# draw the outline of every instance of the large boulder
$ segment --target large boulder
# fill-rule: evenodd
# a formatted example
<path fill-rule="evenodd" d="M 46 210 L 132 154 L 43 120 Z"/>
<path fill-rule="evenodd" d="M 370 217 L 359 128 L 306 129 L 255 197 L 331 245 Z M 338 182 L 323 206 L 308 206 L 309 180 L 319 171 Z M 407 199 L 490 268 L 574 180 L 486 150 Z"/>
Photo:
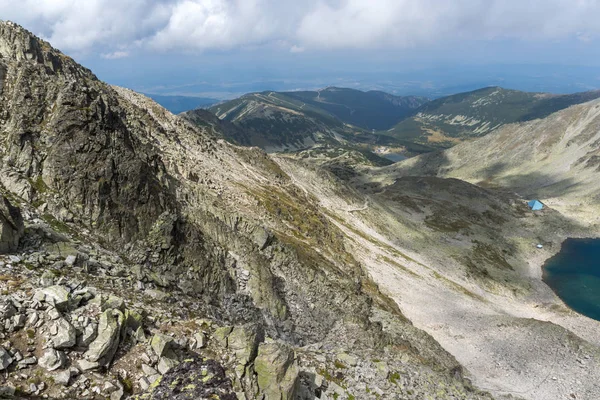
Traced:
<path fill-rule="evenodd" d="M 24 232 L 24 225 L 22 216 L 19 208 L 13 206 L 6 197 L 0 195 L 0 254 L 12 252 L 16 251 L 20 239 Z"/>
<path fill-rule="evenodd" d="M 70 322 L 63 318 L 59 318 L 58 320 L 54 322 L 50 329 L 51 331 L 51 339 L 52 347 L 56 349 L 64 349 L 69 348 L 75 346 L 76 342 L 76 330 Z"/>
<path fill-rule="evenodd" d="M 86 360 L 93 362 L 98 362 L 102 367 L 110 364 L 119 345 L 121 327 L 124 321 L 124 317 L 122 311 L 111 309 L 103 312 L 100 317 L 98 326 L 97 337 L 90 345 L 88 350 L 85 354 Z"/>
<path fill-rule="evenodd" d="M 294 398 L 296 390 L 299 370 L 295 358 L 294 351 L 286 344 L 270 340 L 260 344 L 254 366 L 258 381 L 261 397 L 258 398 L 268 400 L 290 400 Z"/>
<path fill-rule="evenodd" d="M 59 310 L 63 311 L 67 309 L 69 305 L 70 295 L 68 290 L 66 287 L 59 285 L 55 285 L 53 286 L 45 287 L 38 290 L 35 295 L 34 299 L 39 301 L 43 301 L 53 306 Z"/>

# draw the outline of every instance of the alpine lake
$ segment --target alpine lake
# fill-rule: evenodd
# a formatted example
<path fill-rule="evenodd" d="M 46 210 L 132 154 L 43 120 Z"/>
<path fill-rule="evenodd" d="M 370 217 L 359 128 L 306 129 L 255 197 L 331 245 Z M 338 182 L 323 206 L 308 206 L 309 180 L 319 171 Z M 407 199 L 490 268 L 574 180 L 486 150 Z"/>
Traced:
<path fill-rule="evenodd" d="M 600 239 L 567 239 L 562 244 L 561 251 L 545 263 L 543 279 L 570 308 L 579 313 L 596 320 L 600 320 Z"/>

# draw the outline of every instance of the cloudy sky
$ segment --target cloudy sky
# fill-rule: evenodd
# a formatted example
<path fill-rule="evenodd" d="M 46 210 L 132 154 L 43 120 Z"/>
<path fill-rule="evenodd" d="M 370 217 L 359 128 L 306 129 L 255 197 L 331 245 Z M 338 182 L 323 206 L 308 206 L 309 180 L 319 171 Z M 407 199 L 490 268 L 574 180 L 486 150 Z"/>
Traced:
<path fill-rule="evenodd" d="M 16 21 L 94 70 L 102 79 L 150 92 L 187 94 L 234 93 L 238 91 L 289 88 L 341 83 L 360 86 L 390 85 L 393 90 L 442 85 L 459 87 L 467 77 L 484 83 L 496 79 L 513 82 L 549 76 L 582 88 L 599 86 L 600 73 L 595 72 L 600 63 L 600 0 L 141 0 L 0 0 L 0 18 Z M 550 78 L 544 78 L 548 85 L 552 85 Z"/>

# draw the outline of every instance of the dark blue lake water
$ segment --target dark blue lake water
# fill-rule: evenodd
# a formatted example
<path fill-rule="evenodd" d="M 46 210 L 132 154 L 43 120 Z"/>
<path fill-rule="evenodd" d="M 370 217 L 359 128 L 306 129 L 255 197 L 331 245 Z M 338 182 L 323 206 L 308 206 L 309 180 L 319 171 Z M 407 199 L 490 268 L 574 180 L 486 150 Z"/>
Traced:
<path fill-rule="evenodd" d="M 593 319 L 600 320 L 600 239 L 567 239 L 562 245 L 561 251 L 556 255 L 547 261 L 544 267 L 544 280 L 570 308 Z"/>
<path fill-rule="evenodd" d="M 388 159 L 394 162 L 398 162 L 407 159 L 407 157 L 400 153 L 388 153 L 386 154 L 381 154 L 383 157 Z"/>

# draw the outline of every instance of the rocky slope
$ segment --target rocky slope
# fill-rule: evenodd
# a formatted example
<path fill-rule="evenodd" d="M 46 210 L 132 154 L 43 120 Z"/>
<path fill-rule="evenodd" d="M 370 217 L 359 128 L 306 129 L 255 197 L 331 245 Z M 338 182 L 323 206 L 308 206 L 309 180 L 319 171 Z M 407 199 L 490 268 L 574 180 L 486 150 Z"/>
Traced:
<path fill-rule="evenodd" d="M 303 180 L 331 210 L 335 210 L 337 220 L 355 239 L 356 250 L 380 287 L 398 301 L 404 313 L 419 327 L 430 333 L 470 371 L 477 384 L 496 393 L 509 393 L 531 399 L 596 398 L 600 395 L 593 382 L 597 379 L 600 323 L 573 312 L 542 282 L 542 263 L 560 249 L 561 242 L 568 237 L 596 237 L 600 235 L 597 167 L 600 103 L 596 100 L 560 111 L 540 120 L 505 126 L 480 139 L 461 144 L 451 149 L 417 157 L 383 168 L 354 168 L 342 174 L 330 171 L 354 188 L 350 192 L 342 183 L 336 192 L 323 191 L 325 176 L 322 171 Z M 548 206 L 541 212 L 530 212 L 525 202 L 532 198 L 539 198 Z M 388 259 L 398 263 L 398 271 L 389 271 Z M 538 243 L 544 244 L 543 250 L 535 248 Z M 289 173 L 298 167 L 283 168 Z"/>
<path fill-rule="evenodd" d="M 562 109 L 600 97 L 600 91 L 594 91 L 564 95 L 555 95 L 543 93 L 531 93 L 505 89 L 498 87 L 489 87 L 470 92 L 453 95 L 434 100 L 424 105 L 417 110 L 415 115 L 402 121 L 388 131 L 381 133 L 398 139 L 409 140 L 434 148 L 446 148 L 451 147 L 463 141 L 483 136 L 505 124 L 542 118 Z"/>
<path fill-rule="evenodd" d="M 242 139 L 239 135 L 232 138 L 237 142 L 243 145 L 260 147 L 269 152 L 310 148 L 318 143 L 345 143 L 345 137 L 362 130 L 347 126 L 340 120 L 325 111 L 311 105 L 306 105 L 301 101 L 290 97 L 283 93 L 271 92 L 263 92 L 246 95 L 238 99 L 215 105 L 209 109 L 222 120 L 231 123 L 248 134 Z M 184 117 L 195 112 L 184 113 Z"/>
<path fill-rule="evenodd" d="M 460 364 L 425 332 L 412 326 L 392 299 L 382 293 L 349 247 L 346 233 L 296 177 L 291 175 L 260 150 L 235 147 L 218 138 L 225 133 L 212 121 L 195 125 L 174 116 L 144 96 L 99 82 L 91 72 L 17 25 L 0 22 L 0 191 L 2 195 L 0 242 L 6 253 L 0 263 L 0 301 L 4 324 L 0 328 L 1 391 L 3 395 L 57 398 L 224 398 L 261 399 L 492 398 L 465 381 Z"/>

